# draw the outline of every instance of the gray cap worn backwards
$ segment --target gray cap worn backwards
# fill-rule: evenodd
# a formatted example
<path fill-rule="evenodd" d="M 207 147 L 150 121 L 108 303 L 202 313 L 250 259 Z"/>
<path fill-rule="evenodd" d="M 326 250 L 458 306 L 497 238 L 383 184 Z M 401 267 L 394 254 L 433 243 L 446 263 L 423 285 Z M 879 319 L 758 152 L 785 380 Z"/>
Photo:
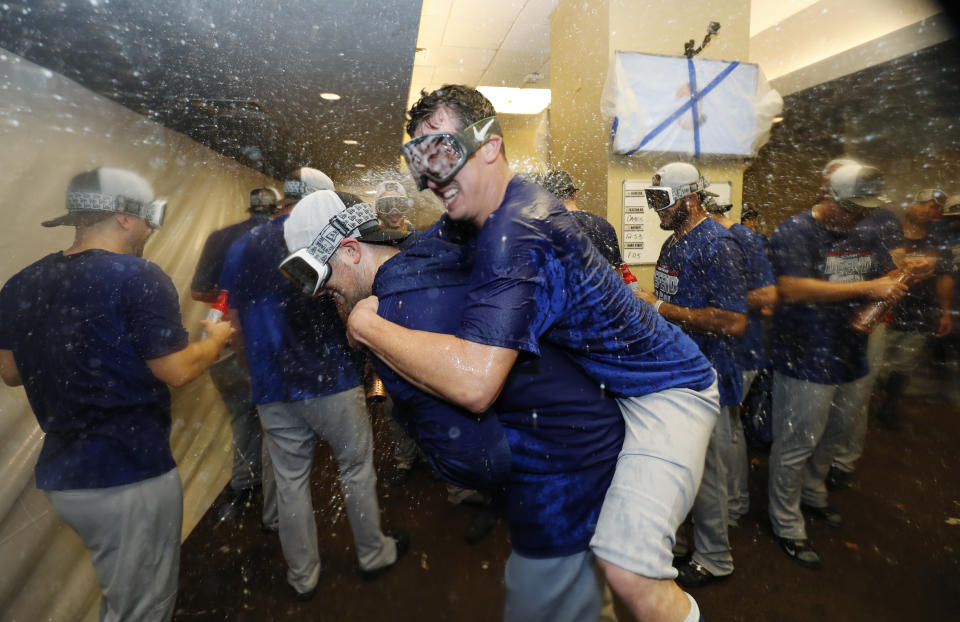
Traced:
<path fill-rule="evenodd" d="M 309 246 L 331 221 L 333 217 L 348 209 L 335 192 L 325 190 L 313 193 L 303 198 L 292 211 L 284 224 L 284 239 L 288 250 L 292 252 Z M 409 236 L 408 232 L 383 229 L 368 204 L 356 204 L 355 208 L 365 209 L 369 215 L 365 223 L 348 231 L 337 231 L 341 240 L 349 236 L 365 243 L 395 245 Z"/>
<path fill-rule="evenodd" d="M 336 190 L 332 181 L 327 175 L 316 169 L 307 167 L 301 167 L 285 177 L 283 184 L 284 200 L 299 200 L 313 192 L 320 190 Z"/>
<path fill-rule="evenodd" d="M 112 168 L 100 168 L 74 176 L 69 183 L 66 196 L 66 204 L 67 214 L 41 223 L 44 227 L 85 225 L 91 222 L 91 218 L 100 214 L 115 213 L 119 212 L 137 214 L 141 213 L 142 209 L 154 201 L 154 192 L 150 185 L 144 178 L 130 171 Z"/>

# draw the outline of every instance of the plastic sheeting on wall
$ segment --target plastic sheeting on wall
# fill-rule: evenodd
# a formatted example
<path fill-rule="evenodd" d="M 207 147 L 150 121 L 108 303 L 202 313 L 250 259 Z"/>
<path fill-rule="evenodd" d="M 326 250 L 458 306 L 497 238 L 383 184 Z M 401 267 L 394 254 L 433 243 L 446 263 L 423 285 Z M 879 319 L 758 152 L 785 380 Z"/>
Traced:
<path fill-rule="evenodd" d="M 190 298 L 189 283 L 203 243 L 210 232 L 245 218 L 249 189 L 275 182 L 84 88 L 59 75 L 0 49 L 0 171 L 0 193 L 3 225 L 0 229 L 0 284 L 29 263 L 72 244 L 73 227 L 43 228 L 39 222 L 64 213 L 66 185 L 73 174 L 100 166 L 122 167 L 139 173 L 152 184 L 157 195 L 169 199 L 165 224 L 149 241 L 144 254 L 172 277 L 179 291 L 183 322 L 194 340 L 200 338 L 200 322 L 208 309 Z M 0 385 L 0 560 L 0 616 L 5 620 L 96 620 L 99 590 L 89 557 L 76 534 L 60 522 L 42 492 L 35 488 L 33 470 L 43 438 L 22 389 Z M 229 479 L 232 462 L 232 443 L 228 416 L 207 374 L 173 393 L 171 446 L 184 484 L 184 539 Z"/>
<path fill-rule="evenodd" d="M 779 93 L 771 89 L 758 66 L 753 64 L 707 59 L 696 59 L 617 51 L 607 75 L 602 106 L 604 117 L 611 125 L 612 152 L 623 155 L 642 153 L 681 153 L 694 156 L 711 155 L 742 157 L 753 157 L 768 139 L 773 119 L 782 111 L 783 101 Z"/>

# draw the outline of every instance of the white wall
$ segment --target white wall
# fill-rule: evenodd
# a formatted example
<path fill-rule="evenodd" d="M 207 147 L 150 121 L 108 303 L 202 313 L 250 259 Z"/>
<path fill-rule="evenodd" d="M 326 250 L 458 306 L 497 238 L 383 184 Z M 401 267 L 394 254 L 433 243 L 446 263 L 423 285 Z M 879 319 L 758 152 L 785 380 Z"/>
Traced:
<path fill-rule="evenodd" d="M 248 190 L 275 182 L 85 89 L 67 79 L 0 49 L 0 231 L 0 285 L 25 265 L 72 243 L 73 228 L 41 228 L 40 222 L 64 212 L 65 188 L 73 174 L 100 166 L 123 167 L 140 173 L 152 184 L 157 194 L 169 198 L 166 225 L 149 240 L 144 256 L 160 265 L 173 279 L 178 288 L 184 323 L 194 340 L 199 338 L 199 323 L 207 309 L 189 298 L 189 282 L 202 245 L 210 231 L 245 218 Z M 43 438 L 21 388 L 1 387 L 0 394 L 0 615 L 3 620 L 95 620 L 99 593 L 89 558 L 75 533 L 58 521 L 44 495 L 35 488 L 33 469 Z M 218 395 L 206 375 L 173 393 L 172 447 L 185 487 L 183 537 L 188 534 L 229 479 L 232 451 L 229 423 Z"/>

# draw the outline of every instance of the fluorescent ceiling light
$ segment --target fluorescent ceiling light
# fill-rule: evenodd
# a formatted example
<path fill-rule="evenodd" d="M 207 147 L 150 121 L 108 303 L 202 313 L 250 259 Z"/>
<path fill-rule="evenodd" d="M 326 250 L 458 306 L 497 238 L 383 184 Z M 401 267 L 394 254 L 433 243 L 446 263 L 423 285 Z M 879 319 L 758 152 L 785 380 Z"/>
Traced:
<path fill-rule="evenodd" d="M 323 92 L 325 93 L 320 93 L 320 97 L 325 100 L 331 101 L 335 101 L 341 99 L 341 96 L 338 94 L 330 92 Z"/>
<path fill-rule="evenodd" d="M 350 139 L 347 139 L 343 140 L 343 143 L 347 145 L 355 145 L 359 144 L 358 141 Z"/>
<path fill-rule="evenodd" d="M 476 89 L 489 99 L 498 113 L 521 114 L 538 114 L 550 104 L 552 92 L 548 89 L 519 88 L 484 86 L 480 86 Z"/>

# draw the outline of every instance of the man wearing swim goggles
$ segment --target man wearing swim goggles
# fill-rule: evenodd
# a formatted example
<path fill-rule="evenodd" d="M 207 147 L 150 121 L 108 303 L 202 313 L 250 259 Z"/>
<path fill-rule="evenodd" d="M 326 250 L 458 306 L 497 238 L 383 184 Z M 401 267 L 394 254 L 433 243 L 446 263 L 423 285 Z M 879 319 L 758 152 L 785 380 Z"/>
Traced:
<path fill-rule="evenodd" d="M 475 246 L 475 263 L 456 335 L 407 329 L 378 315 L 375 296 L 357 302 L 348 318 L 348 335 L 421 389 L 478 414 L 497 400 L 521 352 L 539 355 L 539 340 L 562 347 L 596 384 L 615 396 L 629 431 L 598 517 L 590 547 L 546 564 L 513 552 L 508 563 L 506 620 L 544 619 L 545 612 L 592 611 L 594 596 L 574 587 L 593 581 L 591 559 L 595 553 L 611 585 L 638 619 L 699 620 L 699 607 L 676 586 L 669 542 L 692 504 L 718 407 L 715 374 L 693 341 L 635 297 L 601 257 L 560 202 L 541 187 L 513 174 L 503 154 L 503 141 L 492 104 L 477 90 L 461 85 L 447 85 L 422 97 L 410 110 L 407 132 L 413 139 L 402 149 L 418 188 L 429 188 L 443 203 L 447 214 L 422 236 L 417 248 L 433 239 L 460 240 Z M 526 587 L 546 582 L 558 588 L 549 594 Z M 635 481 L 661 483 L 636 490 Z"/>
<path fill-rule="evenodd" d="M 374 203 L 375 210 L 382 226 L 386 229 L 411 232 L 416 231 L 405 218 L 413 202 L 407 195 L 403 185 L 396 181 L 383 181 L 376 187 L 376 197 Z"/>
<path fill-rule="evenodd" d="M 408 236 L 407 232 L 394 231 L 381 228 L 367 203 L 359 203 L 333 215 L 308 246 L 300 248 L 287 256 L 279 266 L 280 271 L 295 283 L 306 295 L 317 296 L 325 286 L 331 275 L 329 260 L 345 238 L 353 238 L 365 242 L 377 244 L 396 244 Z M 336 202 L 343 206 L 337 197 Z"/>
<path fill-rule="evenodd" d="M 457 132 L 456 127 L 461 127 L 455 115 L 445 108 L 440 108 L 437 113 L 419 125 L 414 138 L 402 147 L 402 152 L 419 190 L 431 188 L 454 220 L 481 218 L 474 223 L 480 226 L 492 210 L 476 213 L 474 197 L 483 192 L 482 181 L 476 171 L 467 166 L 473 155 L 483 148 L 484 160 L 489 164 L 494 164 L 498 155 L 503 152 L 502 131 L 495 115 L 487 116 Z"/>

